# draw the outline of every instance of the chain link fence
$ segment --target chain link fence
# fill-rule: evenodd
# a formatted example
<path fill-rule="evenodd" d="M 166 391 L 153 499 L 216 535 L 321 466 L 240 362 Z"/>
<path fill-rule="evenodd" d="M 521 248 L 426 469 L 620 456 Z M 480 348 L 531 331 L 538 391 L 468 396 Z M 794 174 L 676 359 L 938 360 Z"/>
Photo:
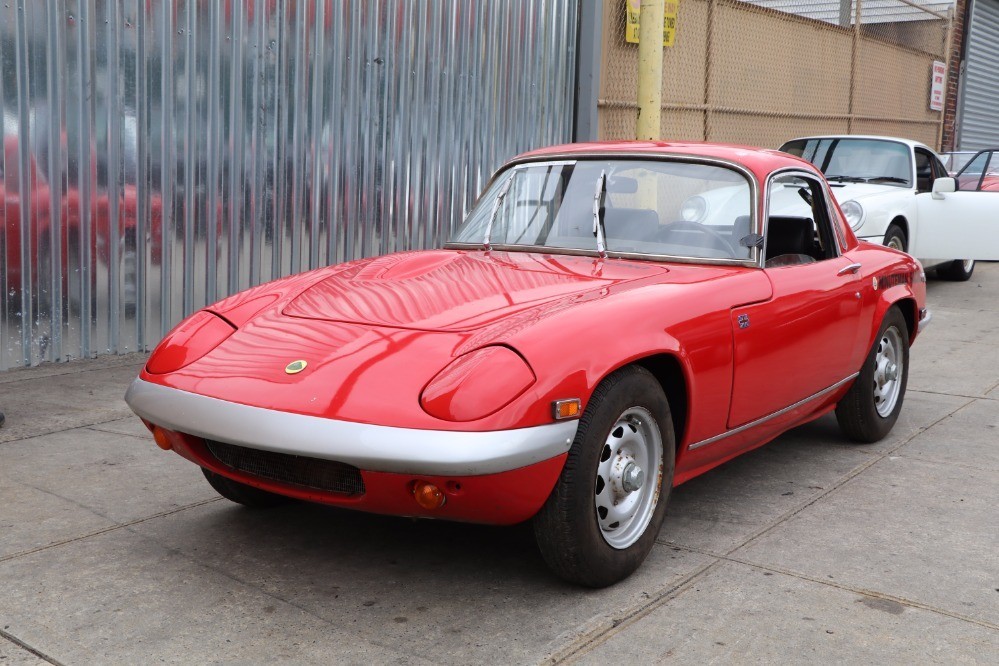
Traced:
<path fill-rule="evenodd" d="M 906 137 L 938 148 L 943 112 L 930 107 L 935 63 L 946 66 L 955 3 L 924 0 L 679 0 L 674 46 L 664 49 L 662 137 L 668 140 L 704 140 L 777 147 L 792 137 L 827 133 L 876 134 Z M 601 139 L 633 139 L 635 130 L 637 45 L 625 41 L 626 20 L 625 1 L 605 3 L 603 56 L 599 110 Z M 945 80 L 937 82 L 943 102 Z"/>

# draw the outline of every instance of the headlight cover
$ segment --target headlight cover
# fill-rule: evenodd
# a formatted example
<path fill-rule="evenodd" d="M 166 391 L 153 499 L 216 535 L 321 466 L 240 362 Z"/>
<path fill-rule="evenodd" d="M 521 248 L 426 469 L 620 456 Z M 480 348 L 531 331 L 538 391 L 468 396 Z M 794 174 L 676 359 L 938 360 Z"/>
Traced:
<path fill-rule="evenodd" d="M 856 230 L 861 226 L 864 216 L 864 209 L 856 200 L 850 200 L 840 205 L 840 207 L 852 230 Z"/>
<path fill-rule="evenodd" d="M 227 321 L 208 311 L 202 310 L 183 321 L 166 335 L 153 352 L 146 364 L 146 370 L 152 374 L 164 374 L 178 370 L 201 358 L 227 339 L 236 329 Z"/>
<path fill-rule="evenodd" d="M 501 346 L 490 346 L 465 354 L 448 365 L 424 388 L 420 400 L 421 406 L 430 415 L 443 420 L 461 422 L 476 420 L 487 416 L 506 406 L 534 384 L 536 377 L 531 369 L 521 356 L 509 348 Z"/>

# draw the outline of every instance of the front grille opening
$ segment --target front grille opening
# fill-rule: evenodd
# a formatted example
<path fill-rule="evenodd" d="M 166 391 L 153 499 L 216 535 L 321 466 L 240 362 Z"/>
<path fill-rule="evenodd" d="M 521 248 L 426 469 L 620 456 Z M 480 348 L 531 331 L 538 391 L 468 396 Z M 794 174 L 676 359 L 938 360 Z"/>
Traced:
<path fill-rule="evenodd" d="M 223 465 L 237 471 L 260 478 L 322 491 L 352 496 L 365 494 L 365 487 L 359 469 L 344 463 L 309 457 L 254 449 L 206 439 L 205 444 L 210 453 Z"/>

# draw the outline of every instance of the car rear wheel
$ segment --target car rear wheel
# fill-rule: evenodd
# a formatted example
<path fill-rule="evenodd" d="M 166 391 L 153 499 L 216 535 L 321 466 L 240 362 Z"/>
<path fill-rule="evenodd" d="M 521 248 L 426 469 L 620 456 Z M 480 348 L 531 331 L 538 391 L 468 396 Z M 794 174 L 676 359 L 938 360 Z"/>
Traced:
<path fill-rule="evenodd" d="M 290 501 L 289 498 L 262 490 L 230 479 L 202 467 L 203 473 L 211 486 L 221 495 L 227 499 L 251 508 L 265 508 L 275 506 Z"/>
<path fill-rule="evenodd" d="M 907 240 L 906 235 L 902 228 L 895 224 L 891 224 L 887 230 L 884 239 L 884 245 L 904 252 L 907 251 Z"/>
<path fill-rule="evenodd" d="M 975 265 L 975 260 L 957 260 L 938 268 L 938 274 L 943 278 L 954 281 L 967 281 L 971 278 Z"/>
<path fill-rule="evenodd" d="M 907 383 L 909 353 L 908 330 L 902 315 L 897 307 L 892 307 L 886 314 L 873 345 L 855 382 L 836 407 L 836 416 L 841 428 L 847 436 L 858 442 L 873 443 L 885 437 L 895 424 L 902 406 Z"/>
<path fill-rule="evenodd" d="M 643 368 L 630 366 L 613 373 L 598 386 L 584 412 L 560 478 L 552 493 L 533 521 L 536 538 L 544 560 L 558 576 L 571 582 L 591 587 L 605 587 L 625 578 L 638 568 L 650 552 L 663 521 L 673 477 L 675 442 L 669 406 L 661 386 L 652 374 Z"/>

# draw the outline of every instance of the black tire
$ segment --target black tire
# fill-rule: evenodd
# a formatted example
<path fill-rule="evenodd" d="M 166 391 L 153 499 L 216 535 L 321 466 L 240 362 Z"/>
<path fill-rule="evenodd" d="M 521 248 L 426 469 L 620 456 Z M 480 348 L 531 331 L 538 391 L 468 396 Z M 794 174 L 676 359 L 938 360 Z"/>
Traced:
<path fill-rule="evenodd" d="M 956 260 L 937 269 L 938 276 L 951 281 L 967 281 L 971 278 L 974 271 L 975 264 L 974 260 Z"/>
<path fill-rule="evenodd" d="M 852 440 L 864 443 L 873 443 L 885 437 L 893 427 L 901 410 L 907 384 L 909 360 L 909 334 L 904 318 L 898 308 L 893 306 L 885 315 L 873 345 L 854 384 L 836 406 L 836 416 L 842 430 Z M 888 393 L 896 393 L 893 404 L 884 399 L 886 385 Z M 889 357 L 895 359 L 896 370 L 892 374 Z M 888 362 L 888 366 L 882 365 L 882 360 Z M 896 361 L 901 358 L 901 368 Z"/>
<path fill-rule="evenodd" d="M 675 440 L 668 402 L 660 384 L 650 372 L 641 367 L 630 366 L 614 372 L 597 387 L 585 410 L 559 480 L 545 504 L 532 521 L 541 555 L 555 574 L 569 582 L 596 588 L 611 585 L 627 577 L 641 565 L 651 550 L 663 522 L 673 479 Z M 644 450 L 655 452 L 655 438 L 661 440 L 661 462 L 657 488 L 651 475 L 638 482 L 639 488 L 631 491 L 621 489 L 621 478 L 616 476 L 605 483 L 598 476 L 601 466 L 628 469 L 621 461 L 629 445 L 623 445 L 616 454 L 611 454 L 610 442 L 624 432 L 620 421 L 627 416 L 632 432 L 623 436 L 647 441 Z M 636 500 L 639 507 L 633 517 L 626 517 L 623 525 L 613 523 L 608 527 L 617 531 L 605 532 L 600 523 L 609 519 L 606 510 L 598 516 L 597 501 L 605 501 L 624 493 L 622 504 Z M 607 539 L 621 538 L 620 547 L 613 547 Z M 632 423 L 642 427 L 640 432 Z"/>
<path fill-rule="evenodd" d="M 907 238 L 905 232 L 899 225 L 893 223 L 889 225 L 884 238 L 884 245 L 907 252 Z"/>
<path fill-rule="evenodd" d="M 290 501 L 290 498 L 272 493 L 232 480 L 206 469 L 202 468 L 205 477 L 211 486 L 221 495 L 227 499 L 250 508 L 266 508 L 276 506 Z"/>

